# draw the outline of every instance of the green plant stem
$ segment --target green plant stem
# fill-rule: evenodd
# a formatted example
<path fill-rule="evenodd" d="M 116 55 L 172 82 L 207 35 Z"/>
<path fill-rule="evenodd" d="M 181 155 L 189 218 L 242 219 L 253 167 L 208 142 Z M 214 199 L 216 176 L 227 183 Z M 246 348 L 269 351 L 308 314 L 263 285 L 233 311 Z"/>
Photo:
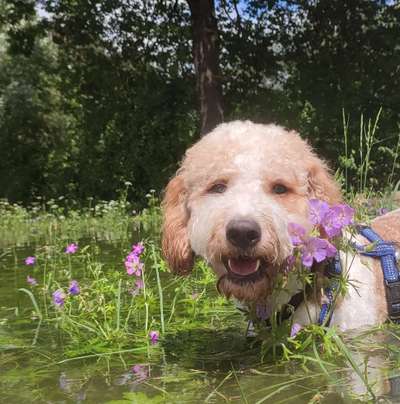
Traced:
<path fill-rule="evenodd" d="M 117 301 L 116 306 L 117 304 L 116 311 L 116 316 L 117 314 L 116 323 L 116 330 L 119 331 L 120 327 L 120 320 L 121 302 L 121 287 L 122 279 L 119 279 L 118 286 L 117 297 Z"/>
<path fill-rule="evenodd" d="M 160 314 L 161 330 L 164 335 L 165 332 L 164 318 L 163 297 L 163 293 L 159 272 L 159 266 L 156 254 L 154 245 L 152 245 L 152 253 L 154 265 L 156 273 L 157 282 L 159 298 Z"/>

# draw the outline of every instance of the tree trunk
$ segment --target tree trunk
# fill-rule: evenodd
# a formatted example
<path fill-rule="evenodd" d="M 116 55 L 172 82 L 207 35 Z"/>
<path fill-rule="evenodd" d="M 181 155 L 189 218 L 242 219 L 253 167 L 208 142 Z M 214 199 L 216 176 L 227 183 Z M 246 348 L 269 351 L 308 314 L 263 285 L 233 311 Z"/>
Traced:
<path fill-rule="evenodd" d="M 218 36 L 217 21 L 215 15 L 215 11 L 214 0 L 187 0 L 191 11 L 194 62 L 196 75 L 197 87 L 200 103 L 201 135 L 208 133 L 223 121 L 222 90 L 218 59 Z"/>

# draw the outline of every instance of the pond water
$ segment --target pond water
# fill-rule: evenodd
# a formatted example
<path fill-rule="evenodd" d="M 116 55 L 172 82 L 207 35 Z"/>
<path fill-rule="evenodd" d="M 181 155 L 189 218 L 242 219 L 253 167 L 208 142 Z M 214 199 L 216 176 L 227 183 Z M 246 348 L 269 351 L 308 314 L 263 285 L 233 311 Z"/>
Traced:
<path fill-rule="evenodd" d="M 229 317 L 221 326 L 212 326 L 191 328 L 164 335 L 156 346 L 134 346 L 121 351 L 72 356 L 66 349 L 66 339 L 57 328 L 48 322 L 41 323 L 37 316 L 32 315 L 33 309 L 29 296 L 17 289 L 27 288 L 26 277 L 30 270 L 22 262 L 38 246 L 26 245 L 21 247 L 6 247 L 0 251 L 0 402 L 9 403 L 41 402 L 46 403 L 105 403 L 115 400 L 128 403 L 203 403 L 243 402 L 252 403 L 298 403 L 319 402 L 330 403 L 363 401 L 368 399 L 365 388 L 358 375 L 348 365 L 327 363 L 322 367 L 303 360 L 280 363 L 261 363 L 260 345 L 245 338 L 246 323 L 239 313 L 229 308 L 220 315 Z M 357 354 L 359 364 L 367 360 L 371 382 L 375 382 L 374 391 L 388 402 L 400 402 L 400 389 L 397 385 L 398 342 L 396 333 L 391 330 L 391 339 L 386 335 L 381 339 L 371 339 L 370 352 Z M 114 270 L 123 262 L 125 242 L 101 243 L 96 241 L 99 248 L 98 259 L 104 263 L 104 270 Z M 170 304 L 174 296 L 166 294 L 164 304 Z M 163 281 L 168 282 L 173 275 L 163 273 Z"/>

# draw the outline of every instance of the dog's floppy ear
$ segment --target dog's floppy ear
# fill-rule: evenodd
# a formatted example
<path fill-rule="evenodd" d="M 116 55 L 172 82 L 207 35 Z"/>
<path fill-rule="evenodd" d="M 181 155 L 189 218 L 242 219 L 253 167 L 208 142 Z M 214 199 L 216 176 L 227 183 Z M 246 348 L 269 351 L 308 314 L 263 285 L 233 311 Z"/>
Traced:
<path fill-rule="evenodd" d="M 310 199 L 315 198 L 325 201 L 332 205 L 342 202 L 342 195 L 339 186 L 335 180 L 326 164 L 320 159 L 313 155 L 309 162 L 308 173 L 308 191 Z"/>
<path fill-rule="evenodd" d="M 162 247 L 164 256 L 168 263 L 171 270 L 176 273 L 183 275 L 189 273 L 193 267 L 194 255 L 191 248 L 187 232 L 187 225 L 189 218 L 189 214 L 185 205 L 187 194 L 183 179 L 179 174 L 171 180 L 167 186 L 162 204 L 163 212 Z"/>

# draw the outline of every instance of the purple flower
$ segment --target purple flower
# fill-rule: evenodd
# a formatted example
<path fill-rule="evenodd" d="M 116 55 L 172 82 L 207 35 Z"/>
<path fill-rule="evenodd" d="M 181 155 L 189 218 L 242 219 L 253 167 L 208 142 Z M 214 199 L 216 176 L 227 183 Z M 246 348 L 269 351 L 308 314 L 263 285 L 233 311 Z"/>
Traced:
<path fill-rule="evenodd" d="M 340 204 L 332 206 L 331 210 L 335 211 L 336 214 L 338 218 L 342 225 L 342 226 L 346 226 L 352 224 L 353 222 L 354 214 L 355 212 L 353 208 L 346 204 Z"/>
<path fill-rule="evenodd" d="M 321 200 L 315 199 L 311 199 L 309 202 L 309 216 L 310 220 L 314 225 L 318 225 L 322 224 L 324 219 L 326 215 L 329 211 L 330 210 L 329 205 L 325 202 Z"/>
<path fill-rule="evenodd" d="M 302 262 L 304 266 L 308 267 L 312 266 L 314 259 L 316 262 L 320 262 L 329 257 L 333 257 L 336 253 L 336 247 L 331 244 L 327 240 L 315 237 L 309 237 L 301 247 L 302 258 Z"/>
<path fill-rule="evenodd" d="M 306 231 L 304 227 L 298 224 L 294 223 L 289 223 L 288 226 L 288 230 L 291 240 L 292 244 L 295 246 L 301 245 L 302 244 L 306 234 Z"/>
<path fill-rule="evenodd" d="M 354 209 L 349 206 L 344 204 L 340 204 L 331 207 L 330 211 L 326 214 L 322 225 L 326 233 L 330 238 L 341 234 L 342 228 L 352 223 L 354 213 Z"/>
<path fill-rule="evenodd" d="M 78 249 L 78 245 L 74 243 L 72 243 L 68 245 L 67 246 L 65 250 L 65 253 L 68 254 L 72 254 L 76 253 L 76 252 Z"/>
<path fill-rule="evenodd" d="M 34 265 L 36 261 L 36 258 L 33 256 L 28 256 L 27 258 L 26 256 L 24 263 L 25 261 L 25 265 Z"/>
<path fill-rule="evenodd" d="M 320 262 L 327 258 L 335 255 L 336 249 L 329 241 L 321 238 L 307 236 L 305 228 L 295 223 L 289 223 L 288 228 L 292 243 L 296 247 L 297 247 L 301 254 L 301 259 L 304 266 L 311 267 L 313 263 L 313 261 Z M 294 258 L 288 258 L 288 266 L 294 263 Z M 324 208 L 320 208 L 321 212 Z M 325 206 L 323 205 L 315 205 L 318 206 Z"/>
<path fill-rule="evenodd" d="M 293 323 L 292 327 L 291 328 L 290 337 L 295 337 L 298 333 L 303 327 L 299 324 L 297 323 Z"/>
<path fill-rule="evenodd" d="M 152 344 L 156 344 L 158 342 L 159 338 L 159 332 L 157 331 L 150 331 L 149 333 L 149 337 Z"/>
<path fill-rule="evenodd" d="M 354 210 L 349 206 L 345 204 L 340 204 L 330 207 L 326 202 L 315 199 L 309 200 L 309 212 L 310 220 L 315 226 L 321 225 L 329 238 L 340 235 L 343 227 L 351 224 L 353 220 Z"/>
<path fill-rule="evenodd" d="M 140 256 L 144 250 L 143 242 L 142 244 L 141 242 L 132 246 L 132 250 L 131 251 L 127 256 L 124 263 L 128 275 L 132 275 L 141 276 L 144 266 L 144 265 L 140 260 Z"/>
<path fill-rule="evenodd" d="M 132 251 L 127 255 L 126 260 L 127 262 L 131 262 L 136 263 L 140 261 L 140 257 Z"/>
<path fill-rule="evenodd" d="M 135 262 L 125 261 L 125 267 L 128 275 L 132 275 L 141 276 L 144 266 L 144 264 L 140 262 Z"/>
<path fill-rule="evenodd" d="M 144 246 L 142 242 L 140 242 L 132 246 L 132 253 L 137 256 L 140 256 L 144 250 Z"/>
<path fill-rule="evenodd" d="M 77 281 L 76 280 L 72 280 L 69 285 L 69 289 L 68 290 L 71 295 L 78 295 L 80 292 L 80 287 Z"/>
<path fill-rule="evenodd" d="M 135 375 L 139 382 L 140 381 L 146 379 L 148 376 L 148 372 L 146 368 L 144 366 L 140 365 L 136 364 L 138 365 L 134 365 L 131 369 L 132 373 Z"/>
<path fill-rule="evenodd" d="M 66 297 L 66 295 L 62 289 L 59 289 L 52 293 L 52 296 L 53 302 L 56 306 L 60 307 L 63 307 Z"/>
<path fill-rule="evenodd" d="M 27 283 L 31 285 L 32 286 L 36 286 L 38 284 L 36 279 L 32 277 L 29 274 L 26 279 Z"/>

